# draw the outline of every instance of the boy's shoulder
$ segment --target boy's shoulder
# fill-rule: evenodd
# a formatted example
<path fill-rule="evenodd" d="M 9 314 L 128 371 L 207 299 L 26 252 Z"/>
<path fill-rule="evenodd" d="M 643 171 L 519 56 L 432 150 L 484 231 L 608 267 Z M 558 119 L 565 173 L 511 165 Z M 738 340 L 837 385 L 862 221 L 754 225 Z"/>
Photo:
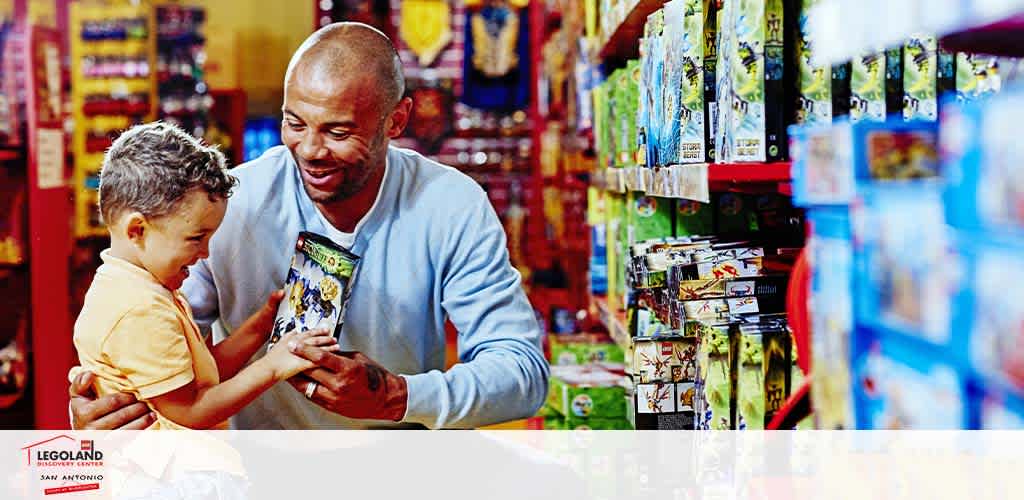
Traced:
<path fill-rule="evenodd" d="M 107 274 L 101 266 L 86 294 L 82 309 L 75 323 L 74 334 L 76 341 L 90 339 L 96 342 L 102 342 L 126 316 L 151 318 L 156 322 L 177 317 L 177 309 L 172 298 L 157 289 L 132 283 Z"/>

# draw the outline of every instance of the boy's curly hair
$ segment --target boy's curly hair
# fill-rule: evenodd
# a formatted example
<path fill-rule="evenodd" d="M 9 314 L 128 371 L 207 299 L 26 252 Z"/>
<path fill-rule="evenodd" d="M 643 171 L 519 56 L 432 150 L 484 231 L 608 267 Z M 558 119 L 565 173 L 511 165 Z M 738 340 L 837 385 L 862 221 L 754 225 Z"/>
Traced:
<path fill-rule="evenodd" d="M 103 220 L 109 224 L 125 211 L 138 211 L 148 218 L 159 218 L 170 214 L 181 199 L 192 189 L 202 189 L 212 200 L 229 198 L 237 180 L 226 171 L 225 156 L 215 148 L 207 146 L 175 125 L 162 122 L 155 122 L 135 126 L 122 133 L 113 143 L 105 155 L 100 175 L 100 210 Z"/>

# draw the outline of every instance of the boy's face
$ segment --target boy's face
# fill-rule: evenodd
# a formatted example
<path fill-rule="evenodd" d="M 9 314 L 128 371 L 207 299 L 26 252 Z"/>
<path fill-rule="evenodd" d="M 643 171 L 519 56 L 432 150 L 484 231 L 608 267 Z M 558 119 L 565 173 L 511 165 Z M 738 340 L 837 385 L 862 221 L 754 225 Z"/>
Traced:
<path fill-rule="evenodd" d="M 188 276 L 188 268 L 199 260 L 208 257 L 210 239 L 223 220 L 227 205 L 226 199 L 211 201 L 208 194 L 200 190 L 191 190 L 179 203 L 171 214 L 152 221 L 147 226 L 139 259 L 145 268 L 159 280 L 167 289 L 177 290 Z"/>

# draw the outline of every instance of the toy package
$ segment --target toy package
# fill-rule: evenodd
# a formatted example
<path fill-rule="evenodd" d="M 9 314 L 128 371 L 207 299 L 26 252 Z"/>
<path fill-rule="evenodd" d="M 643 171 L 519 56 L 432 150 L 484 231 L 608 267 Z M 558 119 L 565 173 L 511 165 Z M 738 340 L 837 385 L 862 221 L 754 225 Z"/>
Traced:
<path fill-rule="evenodd" d="M 783 0 L 740 0 L 725 3 L 722 25 L 733 29 L 721 29 L 720 33 L 733 32 L 728 36 L 722 36 L 720 47 L 720 59 L 729 59 L 728 65 L 722 68 L 728 81 L 728 92 L 731 109 L 723 133 L 728 144 L 726 148 L 731 154 L 723 161 L 746 162 L 778 161 L 786 158 L 788 145 L 785 135 L 787 101 L 784 80 L 786 65 Z M 726 93 L 719 87 L 719 94 Z"/>
<path fill-rule="evenodd" d="M 625 390 L 626 380 L 624 376 L 606 370 L 597 365 L 590 365 L 557 365 L 551 367 L 550 385 L 546 403 L 547 407 L 563 417 L 583 420 L 594 418 L 626 418 L 626 394 Z"/>
<path fill-rule="evenodd" d="M 1006 93 L 981 102 L 946 106 L 943 111 L 947 121 L 943 126 L 944 176 L 948 184 L 947 201 L 950 205 L 950 222 L 958 227 L 973 228 L 998 232 L 1010 232 L 1019 236 L 1024 234 L 1024 172 L 1018 165 L 1024 151 L 1024 142 L 1019 137 L 1020 119 L 1017 112 L 1024 104 L 1024 93 Z"/>
<path fill-rule="evenodd" d="M 664 73 L 666 65 L 663 33 L 665 22 L 663 9 L 659 9 L 649 15 L 644 26 L 644 36 L 639 42 L 640 57 L 638 69 L 640 75 L 639 86 L 639 101 L 637 111 L 637 145 L 644 155 L 644 162 L 637 162 L 642 165 L 653 166 L 660 164 L 659 154 L 661 150 L 660 143 L 660 134 L 665 125 L 662 119 L 662 103 Z"/>
<path fill-rule="evenodd" d="M 850 73 L 850 121 L 854 123 L 864 120 L 878 122 L 885 121 L 887 115 L 886 94 L 886 70 L 887 56 L 886 52 L 871 52 L 854 58 L 851 62 Z"/>
<path fill-rule="evenodd" d="M 814 232 L 808 243 L 811 267 L 811 282 L 808 308 L 810 312 L 812 366 L 814 367 L 814 382 L 811 387 L 813 403 L 818 429 L 853 429 L 850 365 L 850 338 L 853 328 L 853 248 L 851 240 L 849 215 L 845 207 L 811 209 L 808 214 Z"/>
<path fill-rule="evenodd" d="M 793 366 L 791 336 L 782 317 L 770 319 L 766 316 L 753 323 L 739 323 L 732 326 L 738 339 L 736 399 L 737 403 L 737 429 L 763 430 L 786 401 L 790 392 Z"/>
<path fill-rule="evenodd" d="M 635 398 L 634 403 L 635 413 L 634 418 L 637 429 L 693 429 L 695 416 L 694 407 L 696 368 L 696 339 L 677 337 L 661 338 L 634 338 L 634 364 Z"/>
<path fill-rule="evenodd" d="M 286 333 L 295 330 L 300 332 L 321 328 L 332 331 L 339 342 L 346 307 L 357 271 L 360 258 L 323 236 L 301 231 L 296 242 L 294 254 L 285 283 L 286 297 L 281 301 L 270 340 L 271 347 Z"/>
<path fill-rule="evenodd" d="M 717 29 L 719 17 L 718 0 L 702 0 L 702 10 L 704 18 L 703 29 L 703 86 L 705 150 L 705 162 L 710 163 L 715 162 L 715 140 L 718 115 L 718 107 L 716 87 L 717 83 L 716 76 L 718 60 L 718 50 Z"/>
<path fill-rule="evenodd" d="M 874 338 L 870 347 L 853 360 L 855 374 L 856 428 L 868 430 L 903 430 L 924 429 L 933 430 L 964 429 L 969 427 L 966 384 L 954 366 L 943 360 L 941 354 L 917 345 L 909 346 L 898 340 L 884 337 L 872 332 L 858 331 L 856 335 Z"/>
<path fill-rule="evenodd" d="M 850 78 L 851 64 L 823 65 L 815 64 L 812 58 L 815 43 L 810 37 L 807 12 L 820 0 L 801 0 L 801 7 L 799 19 L 799 36 L 797 42 L 797 49 L 799 72 L 799 90 L 796 123 L 810 125 L 820 125 L 832 123 L 833 118 L 846 115 L 851 105 L 850 94 L 851 83 Z"/>
<path fill-rule="evenodd" d="M 909 123 L 891 122 L 881 123 L 861 122 L 853 125 L 852 156 L 856 178 L 866 184 L 890 181 L 900 181 L 939 177 L 938 130 L 937 122 L 918 122 Z"/>
<path fill-rule="evenodd" d="M 676 211 L 674 225 L 674 235 L 678 237 L 685 236 L 707 235 L 714 233 L 714 211 L 712 205 L 690 200 L 680 199 L 676 201 Z"/>
<path fill-rule="evenodd" d="M 714 160 L 718 163 L 729 163 L 735 160 L 735 138 L 732 124 L 734 111 L 734 93 L 732 75 L 734 61 L 733 54 L 736 50 L 736 30 L 732 29 L 734 25 L 736 1 L 725 1 L 720 4 L 717 19 L 717 29 L 715 33 L 718 47 L 715 78 L 716 106 L 717 118 L 713 131 Z M 757 69 L 756 64 L 752 69 Z"/>
<path fill-rule="evenodd" d="M 903 47 L 903 74 L 904 96 L 903 116 L 906 121 L 922 120 L 927 121 L 936 121 L 938 117 L 938 103 L 937 99 L 938 83 L 938 52 L 937 41 L 934 37 L 917 35 L 911 37 Z"/>
<path fill-rule="evenodd" d="M 625 358 L 622 348 L 616 344 L 608 337 L 591 334 L 580 334 L 576 335 L 550 335 L 550 361 L 552 365 L 582 365 L 592 363 L 625 363 Z"/>
<path fill-rule="evenodd" d="M 957 98 L 964 101 L 975 100 L 1000 91 L 1001 87 L 1001 79 L 999 74 L 998 57 L 961 53 L 956 53 L 956 72 L 955 83 Z"/>
<path fill-rule="evenodd" d="M 864 202 L 852 215 L 855 239 L 861 243 L 864 261 L 864 279 L 858 281 L 858 301 L 864 306 L 857 311 L 859 323 L 880 327 L 925 340 L 936 345 L 947 345 L 951 339 L 953 294 L 958 287 L 957 281 L 958 257 L 954 251 L 949 232 L 944 222 L 944 211 L 938 186 L 925 184 L 916 186 L 880 186 L 865 193 Z"/>
<path fill-rule="evenodd" d="M 701 0 L 674 0 L 665 6 L 666 20 L 665 36 L 669 50 L 667 90 L 664 110 L 670 125 L 662 133 L 663 155 L 663 164 L 688 163 L 703 163 L 705 159 L 704 61 L 704 16 Z"/>
<path fill-rule="evenodd" d="M 841 120 L 830 126 L 811 127 L 805 126 L 795 126 L 790 128 L 791 150 L 793 161 L 793 204 L 801 206 L 848 204 L 853 201 L 855 193 L 855 181 L 854 168 L 851 155 L 852 145 L 852 130 L 849 121 Z"/>
<path fill-rule="evenodd" d="M 902 115 L 904 107 L 904 73 L 903 46 L 899 45 L 885 49 L 885 84 L 886 116 L 895 115 Z"/>
<path fill-rule="evenodd" d="M 735 361 L 738 353 L 738 337 L 732 334 L 728 323 L 711 324 L 707 322 L 699 331 L 697 358 L 697 377 L 695 383 L 695 398 L 696 428 L 702 430 L 726 430 L 735 429 L 736 385 Z"/>
<path fill-rule="evenodd" d="M 660 238 L 671 237 L 673 233 L 673 219 L 674 203 L 673 199 L 641 195 L 631 196 L 632 202 L 627 220 L 630 242 L 637 242 Z"/>
<path fill-rule="evenodd" d="M 968 350 L 970 357 L 970 363 L 974 371 L 990 380 L 1024 393 L 1024 345 L 1020 338 L 1020 325 L 1024 324 L 1024 305 L 1020 300 L 1024 295 L 1024 246 L 1008 242 L 971 245 L 965 242 L 974 256 L 974 265 L 970 273 L 972 277 L 970 292 L 973 304 Z M 966 242 L 988 239 L 976 234 L 963 238 Z"/>

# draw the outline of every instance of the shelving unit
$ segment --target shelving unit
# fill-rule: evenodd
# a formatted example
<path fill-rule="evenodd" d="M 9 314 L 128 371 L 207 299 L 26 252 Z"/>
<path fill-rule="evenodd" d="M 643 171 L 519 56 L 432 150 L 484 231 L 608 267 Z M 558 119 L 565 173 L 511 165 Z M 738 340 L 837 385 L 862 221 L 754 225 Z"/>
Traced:
<path fill-rule="evenodd" d="M 609 306 L 606 297 L 593 296 L 592 299 L 592 308 L 596 311 L 601 323 L 605 326 L 613 340 L 627 352 L 631 346 L 632 341 L 627 328 L 625 314 L 621 311 L 613 311 Z"/>
<path fill-rule="evenodd" d="M 629 10 L 624 19 L 602 42 L 599 57 L 605 62 L 606 66 L 614 66 L 621 65 L 624 61 L 638 57 L 639 53 L 639 46 L 638 41 L 642 34 L 648 16 L 660 8 L 665 4 L 665 0 L 639 0 Z M 621 6 L 626 2 L 620 2 Z"/>

